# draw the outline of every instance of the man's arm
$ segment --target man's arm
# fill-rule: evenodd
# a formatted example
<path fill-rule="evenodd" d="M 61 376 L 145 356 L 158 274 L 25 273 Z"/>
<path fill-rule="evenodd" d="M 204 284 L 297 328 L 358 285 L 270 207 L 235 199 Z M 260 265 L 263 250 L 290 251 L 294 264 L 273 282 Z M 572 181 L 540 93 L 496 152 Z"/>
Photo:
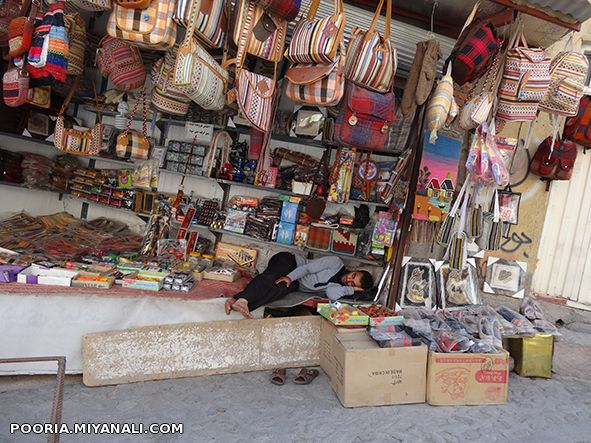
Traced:
<path fill-rule="evenodd" d="M 331 268 L 336 268 L 335 274 L 338 270 L 343 264 L 342 260 L 338 257 L 332 256 L 327 256 L 317 259 L 311 260 L 306 264 L 298 267 L 287 275 L 292 281 L 296 281 L 307 275 L 315 273 Z"/>
<path fill-rule="evenodd" d="M 355 290 L 353 287 L 345 286 L 339 284 L 331 283 L 327 286 L 326 291 L 327 296 L 331 301 L 335 301 L 345 296 L 349 296 L 354 294 Z"/>

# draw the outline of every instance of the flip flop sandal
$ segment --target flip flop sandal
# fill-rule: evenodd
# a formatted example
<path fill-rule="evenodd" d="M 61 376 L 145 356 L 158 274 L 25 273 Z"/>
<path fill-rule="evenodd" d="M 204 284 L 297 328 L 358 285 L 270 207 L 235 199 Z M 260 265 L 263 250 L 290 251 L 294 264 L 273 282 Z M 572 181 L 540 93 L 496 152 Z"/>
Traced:
<path fill-rule="evenodd" d="M 305 385 L 309 384 L 319 375 L 319 371 L 315 369 L 302 368 L 301 370 L 294 380 L 294 383 L 300 385 Z"/>
<path fill-rule="evenodd" d="M 272 373 L 271 382 L 276 385 L 282 385 L 285 383 L 286 373 L 286 369 L 280 368 L 276 369 L 274 369 Z"/>

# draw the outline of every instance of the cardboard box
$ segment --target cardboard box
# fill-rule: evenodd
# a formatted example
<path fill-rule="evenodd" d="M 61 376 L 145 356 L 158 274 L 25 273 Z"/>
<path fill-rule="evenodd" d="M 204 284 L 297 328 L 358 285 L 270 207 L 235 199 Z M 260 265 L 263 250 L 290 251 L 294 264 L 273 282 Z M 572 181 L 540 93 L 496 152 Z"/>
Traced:
<path fill-rule="evenodd" d="M 98 273 L 84 271 L 80 271 L 77 277 L 72 280 L 71 285 L 73 287 L 91 288 L 102 289 L 109 289 L 114 284 L 115 278 L 110 276 L 102 276 Z M 90 280 L 97 277 L 102 277 L 103 280 Z M 80 280 L 80 277 L 86 277 L 90 279 Z"/>
<path fill-rule="evenodd" d="M 362 312 L 345 303 L 341 303 L 341 308 L 350 311 L 350 312 L 357 311 L 359 315 L 347 315 L 349 316 L 340 315 L 332 309 L 330 303 L 317 303 L 317 312 L 322 316 L 337 326 L 358 327 L 364 327 L 368 325 L 369 321 L 369 317 Z"/>
<path fill-rule="evenodd" d="M 35 284 L 48 285 L 69 286 L 71 285 L 71 281 L 79 272 L 60 268 L 48 268 L 33 263 L 32 265 L 21 271 L 17 276 L 17 283 Z"/>
<path fill-rule="evenodd" d="M 162 288 L 164 279 L 169 273 L 154 271 L 142 270 L 123 279 L 122 287 L 145 290 L 158 291 Z M 144 280 L 138 277 L 149 278 L 154 280 Z"/>
<path fill-rule="evenodd" d="M 6 283 L 13 282 L 17 281 L 17 276 L 24 268 L 23 266 L 11 265 L 0 265 L 0 283 Z"/>
<path fill-rule="evenodd" d="M 354 329 L 337 327 L 327 319 L 321 318 L 320 337 L 320 365 L 331 381 L 335 376 L 335 365 L 336 365 L 334 356 L 335 338 L 338 334 L 366 334 L 365 329 Z"/>
<path fill-rule="evenodd" d="M 231 282 L 237 281 L 240 277 L 240 272 L 235 271 L 230 274 L 222 274 L 214 272 L 217 268 L 211 268 L 204 271 L 203 276 L 204 279 Z"/>
<path fill-rule="evenodd" d="M 363 334 L 336 334 L 335 339 L 334 357 L 335 361 L 335 376 L 331 380 L 331 384 L 343 406 L 349 407 L 420 403 L 425 402 L 426 380 L 427 347 L 423 345 L 415 347 L 399 348 L 381 348 L 365 333 Z"/>
<path fill-rule="evenodd" d="M 554 337 L 549 334 L 539 334 L 532 337 L 507 338 L 507 348 L 510 354 L 514 358 L 515 364 L 514 371 L 519 375 L 525 377 L 533 377 L 552 378 L 552 363 L 554 348 Z"/>
<path fill-rule="evenodd" d="M 489 354 L 459 353 L 451 354 L 429 352 L 429 356 L 427 376 L 427 402 L 432 405 L 465 405 L 506 404 L 508 397 L 508 380 L 509 356 L 508 352 L 502 350 L 496 354 Z"/>
<path fill-rule="evenodd" d="M 239 266 L 254 269 L 257 259 L 258 251 L 255 249 L 223 242 L 219 242 L 216 247 L 215 252 L 215 258 L 221 260 L 226 261 Z"/>

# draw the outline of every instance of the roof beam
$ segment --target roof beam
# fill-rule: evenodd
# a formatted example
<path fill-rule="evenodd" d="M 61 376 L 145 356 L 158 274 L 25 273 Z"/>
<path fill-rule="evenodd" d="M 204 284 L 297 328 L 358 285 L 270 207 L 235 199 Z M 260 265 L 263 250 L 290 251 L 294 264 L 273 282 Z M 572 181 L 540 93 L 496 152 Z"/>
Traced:
<path fill-rule="evenodd" d="M 489 0 L 495 3 L 508 7 L 526 14 L 540 19 L 560 26 L 571 30 L 580 31 L 581 25 L 579 22 L 571 23 L 565 21 L 558 18 L 545 13 L 542 11 L 529 6 L 514 3 L 510 0 Z"/>

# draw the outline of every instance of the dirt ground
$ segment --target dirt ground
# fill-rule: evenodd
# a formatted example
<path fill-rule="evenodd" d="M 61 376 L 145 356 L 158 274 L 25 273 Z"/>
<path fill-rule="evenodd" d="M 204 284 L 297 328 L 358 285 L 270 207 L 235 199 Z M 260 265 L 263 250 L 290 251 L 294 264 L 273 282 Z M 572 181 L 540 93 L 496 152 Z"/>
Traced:
<path fill-rule="evenodd" d="M 271 385 L 266 372 L 192 378 L 95 388 L 84 387 L 79 376 L 67 376 L 64 397 L 63 423 L 80 423 L 184 423 L 183 435 L 61 435 L 62 442 L 290 442 L 316 442 L 329 440 L 336 442 L 468 442 L 591 442 L 591 334 L 563 327 L 563 336 L 556 344 L 554 376 L 551 380 L 522 378 L 512 374 L 510 378 L 510 396 L 508 404 L 502 406 L 462 407 L 432 407 L 427 404 L 347 409 L 341 406 L 323 373 L 309 386 L 299 386 L 290 382 L 297 371 L 289 371 L 290 380 L 282 387 Z M 39 435 L 9 434 L 10 423 L 47 422 L 50 414 L 54 387 L 52 378 L 43 376 L 0 377 L 0 442 L 44 442 L 46 437 Z"/>

